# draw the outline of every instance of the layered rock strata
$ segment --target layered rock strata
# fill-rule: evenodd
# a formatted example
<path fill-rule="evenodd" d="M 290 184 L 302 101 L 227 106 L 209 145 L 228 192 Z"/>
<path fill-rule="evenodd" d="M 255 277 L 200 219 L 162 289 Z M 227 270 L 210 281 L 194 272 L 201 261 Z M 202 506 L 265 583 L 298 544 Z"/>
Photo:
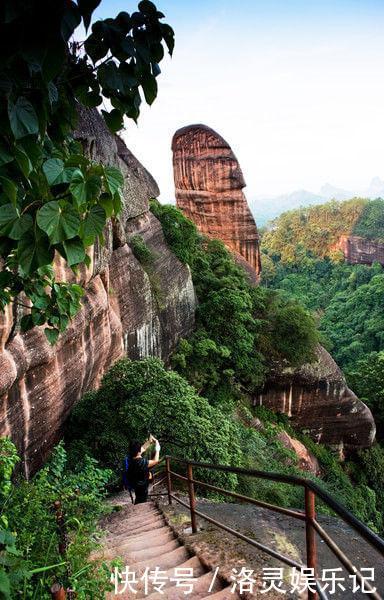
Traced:
<path fill-rule="evenodd" d="M 319 346 L 317 353 L 317 361 L 311 364 L 305 365 L 298 370 L 283 369 L 268 380 L 262 392 L 253 398 L 254 405 L 267 407 L 275 412 L 280 412 L 289 416 L 295 426 L 307 432 L 314 440 L 337 448 L 341 451 L 346 450 L 353 450 L 371 446 L 374 440 L 376 430 L 372 414 L 366 405 L 358 399 L 348 387 L 342 372 L 327 351 Z"/>
<path fill-rule="evenodd" d="M 203 125 L 192 125 L 179 130 L 175 133 L 172 144 L 174 175 L 177 205 L 197 226 L 202 233 L 214 238 L 222 240 L 228 248 L 236 254 L 239 260 L 257 280 L 261 269 L 260 261 L 259 238 L 255 221 L 249 208 L 243 190 L 246 184 L 237 159 L 227 142 L 213 130 Z"/>
<path fill-rule="evenodd" d="M 352 235 L 342 235 L 335 246 L 335 250 L 340 250 L 343 254 L 346 261 L 351 264 L 365 264 L 370 265 L 377 261 L 384 266 L 384 243 L 374 240 L 370 240 L 363 237 Z"/>
<path fill-rule="evenodd" d="M 112 363 L 125 354 L 134 359 L 150 355 L 167 359 L 180 338 L 191 331 L 194 323 L 195 297 L 189 269 L 178 261 L 165 244 L 160 224 L 149 211 L 147 199 L 158 195 L 159 191 L 153 179 L 120 140 L 110 135 L 98 113 L 82 113 L 77 136 L 94 159 L 119 166 L 125 177 L 124 208 L 118 221 L 108 223 L 105 234 L 106 244 L 101 248 L 97 243 L 91 250 L 91 267 L 80 272 L 76 279 L 85 286 L 86 292 L 82 308 L 54 347 L 50 346 L 41 328 L 37 327 L 26 333 L 20 333 L 18 325 L 20 316 L 11 306 L 0 319 L 0 436 L 9 435 L 15 442 L 21 455 L 27 476 L 43 464 L 53 446 L 61 437 L 64 423 L 73 405 L 87 390 L 97 387 L 104 373 Z M 141 235 L 153 254 L 153 264 L 149 275 L 133 254 L 129 242 L 131 235 Z M 56 259 L 56 273 L 61 280 L 73 279 L 72 273 L 65 268 L 62 261 Z"/>

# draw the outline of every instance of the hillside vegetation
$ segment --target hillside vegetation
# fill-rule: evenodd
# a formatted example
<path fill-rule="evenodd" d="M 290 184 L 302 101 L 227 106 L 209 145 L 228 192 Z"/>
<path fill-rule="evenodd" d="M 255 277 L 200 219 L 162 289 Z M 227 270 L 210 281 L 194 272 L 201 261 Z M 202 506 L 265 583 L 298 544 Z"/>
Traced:
<path fill-rule="evenodd" d="M 353 200 L 293 211 L 280 216 L 262 239 L 263 285 L 284 295 L 286 299 L 296 300 L 310 310 L 318 325 L 323 341 L 337 362 L 344 370 L 349 385 L 355 392 L 371 409 L 377 426 L 377 442 L 374 447 L 355 456 L 350 473 L 355 480 L 368 482 L 376 492 L 376 499 L 382 504 L 384 500 L 384 340 L 384 268 L 377 262 L 371 266 L 347 264 L 329 251 L 330 245 L 320 246 L 321 239 L 328 243 L 353 224 L 352 233 L 376 240 L 384 240 L 384 200 L 369 201 Z M 284 229 L 286 225 L 288 228 L 286 238 Z"/>
<path fill-rule="evenodd" d="M 384 200 L 379 199 L 372 201 L 359 198 L 354 198 L 346 201 L 332 201 L 324 204 L 296 209 L 284 213 L 270 223 L 263 235 L 263 249 L 270 257 L 274 257 L 285 263 L 292 263 L 301 262 L 308 253 L 318 258 L 329 258 L 335 261 L 342 260 L 343 256 L 335 247 L 341 235 L 356 235 L 375 240 L 383 240 L 384 216 Z"/>

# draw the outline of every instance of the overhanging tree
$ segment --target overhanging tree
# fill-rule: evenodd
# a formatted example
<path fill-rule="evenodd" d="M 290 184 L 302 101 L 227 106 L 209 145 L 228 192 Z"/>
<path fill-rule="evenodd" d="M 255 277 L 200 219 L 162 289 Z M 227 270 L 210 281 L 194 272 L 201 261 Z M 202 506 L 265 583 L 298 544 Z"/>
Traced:
<path fill-rule="evenodd" d="M 73 270 L 90 261 L 87 250 L 98 238 L 103 244 L 103 230 L 108 218 L 115 218 L 121 209 L 122 175 L 118 169 L 94 163 L 84 156 L 81 147 L 71 136 L 76 124 L 78 104 L 91 108 L 99 107 L 106 98 L 110 109 L 101 111 L 108 127 L 114 133 L 122 128 L 124 115 L 137 121 L 143 96 L 149 105 L 157 96 L 157 80 L 165 46 L 172 55 L 174 44 L 174 33 L 170 26 L 162 22 L 164 16 L 150 0 L 141 0 L 135 13 L 120 12 L 117 17 L 95 21 L 83 44 L 73 40 L 73 33 L 81 24 L 88 33 L 94 11 L 101 0 L 5 0 L 0 8 L 0 251 L 2 269 L 0 273 L 0 310 L 12 302 L 23 304 L 29 308 L 20 323 L 23 330 L 46 324 L 45 333 L 53 343 L 79 309 L 83 290 L 79 285 L 56 281 L 53 268 L 55 252 L 61 255 Z"/>

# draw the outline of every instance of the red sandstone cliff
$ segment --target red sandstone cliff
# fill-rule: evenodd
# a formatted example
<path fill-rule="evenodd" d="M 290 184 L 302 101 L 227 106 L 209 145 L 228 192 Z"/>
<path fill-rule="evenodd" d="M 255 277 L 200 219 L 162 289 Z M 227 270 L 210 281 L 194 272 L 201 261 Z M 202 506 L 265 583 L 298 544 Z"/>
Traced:
<path fill-rule="evenodd" d="M 230 250 L 236 253 L 242 263 L 258 278 L 261 269 L 260 262 L 259 239 L 257 227 L 242 190 L 245 186 L 244 178 L 238 162 L 232 150 L 225 140 L 213 130 L 203 125 L 193 125 L 177 130 L 172 141 L 174 173 L 177 206 L 194 222 L 203 234 L 222 240 Z"/>
<path fill-rule="evenodd" d="M 360 236 L 346 234 L 341 236 L 338 241 L 333 247 L 334 250 L 340 250 L 343 254 L 346 261 L 351 264 L 365 264 L 370 265 L 377 261 L 383 265 L 384 265 L 384 243 L 374 240 L 370 240 Z"/>
<path fill-rule="evenodd" d="M 260 258 L 257 228 L 242 190 L 245 185 L 244 178 L 237 160 L 228 144 L 213 130 L 203 125 L 193 125 L 178 130 L 174 136 L 172 146 L 177 205 L 197 226 L 202 233 L 221 240 L 242 259 L 243 266 L 251 266 L 257 280 L 260 270 Z M 372 444 L 375 434 L 375 425 L 371 412 L 348 387 L 341 371 L 326 350 L 319 346 L 317 362 L 294 371 L 282 369 L 267 381 L 263 391 L 254 400 L 254 404 L 266 406 L 277 412 L 286 413 L 299 428 L 307 430 L 314 439 L 343 449 L 366 447 Z"/>
<path fill-rule="evenodd" d="M 77 136 L 93 158 L 120 167 L 125 177 L 125 207 L 118 221 L 108 223 L 105 234 L 105 246 L 94 245 L 91 253 L 92 264 L 89 269 L 83 269 L 78 279 L 87 288 L 82 309 L 54 347 L 50 346 L 41 328 L 37 327 L 23 335 L 18 329 L 19 315 L 14 319 L 11 306 L 6 314 L 0 316 L 0 435 L 10 435 L 16 444 L 23 459 L 26 473 L 31 473 L 43 463 L 53 446 L 60 438 L 63 424 L 73 405 L 86 391 L 97 386 L 103 374 L 112 363 L 124 354 L 136 359 L 149 355 L 167 358 L 181 336 L 188 335 L 194 324 L 195 296 L 189 270 L 177 260 L 165 244 L 160 224 L 149 211 L 147 199 L 159 195 L 158 187 L 150 175 L 119 139 L 114 138 L 106 129 L 102 119 L 95 113 L 82 113 Z M 153 290 L 148 275 L 133 255 L 129 245 L 129 236 L 140 234 L 156 256 L 153 268 L 157 278 L 156 287 L 161 289 Z M 55 271 L 65 280 L 74 276 L 58 260 Z"/>
<path fill-rule="evenodd" d="M 340 450 L 350 450 L 372 446 L 376 430 L 374 420 L 369 409 L 348 387 L 342 372 L 330 355 L 325 349 L 319 346 L 317 354 L 318 360 L 312 364 L 305 365 L 298 370 L 283 369 L 270 378 L 265 385 L 263 391 L 254 398 L 254 405 L 267 407 L 275 412 L 287 413 L 295 426 L 308 432 L 315 441 L 336 447 Z"/>

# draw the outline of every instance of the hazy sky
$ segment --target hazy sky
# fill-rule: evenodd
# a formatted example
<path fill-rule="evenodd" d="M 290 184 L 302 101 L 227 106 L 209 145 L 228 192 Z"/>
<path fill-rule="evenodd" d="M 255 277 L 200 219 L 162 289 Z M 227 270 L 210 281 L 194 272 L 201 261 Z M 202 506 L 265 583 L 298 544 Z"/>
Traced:
<path fill-rule="evenodd" d="M 173 134 L 179 127 L 193 123 L 204 123 L 216 129 L 231 145 L 238 157 L 247 183 L 246 193 L 249 197 L 286 192 L 302 187 L 317 192 L 325 182 L 351 190 L 365 188 L 374 175 L 384 176 L 384 0 L 191 0 L 157 0 L 156 5 L 166 16 L 166 21 L 175 28 L 176 38 L 174 57 L 162 63 L 162 74 L 158 77 L 159 95 L 152 107 L 143 109 L 138 126 L 128 121 L 124 137 L 129 147 L 158 180 L 162 201 L 173 201 L 174 195 L 170 145 Z M 113 16 L 121 10 L 133 11 L 137 3 L 124 0 L 104 0 L 97 14 L 102 17 Z"/>

